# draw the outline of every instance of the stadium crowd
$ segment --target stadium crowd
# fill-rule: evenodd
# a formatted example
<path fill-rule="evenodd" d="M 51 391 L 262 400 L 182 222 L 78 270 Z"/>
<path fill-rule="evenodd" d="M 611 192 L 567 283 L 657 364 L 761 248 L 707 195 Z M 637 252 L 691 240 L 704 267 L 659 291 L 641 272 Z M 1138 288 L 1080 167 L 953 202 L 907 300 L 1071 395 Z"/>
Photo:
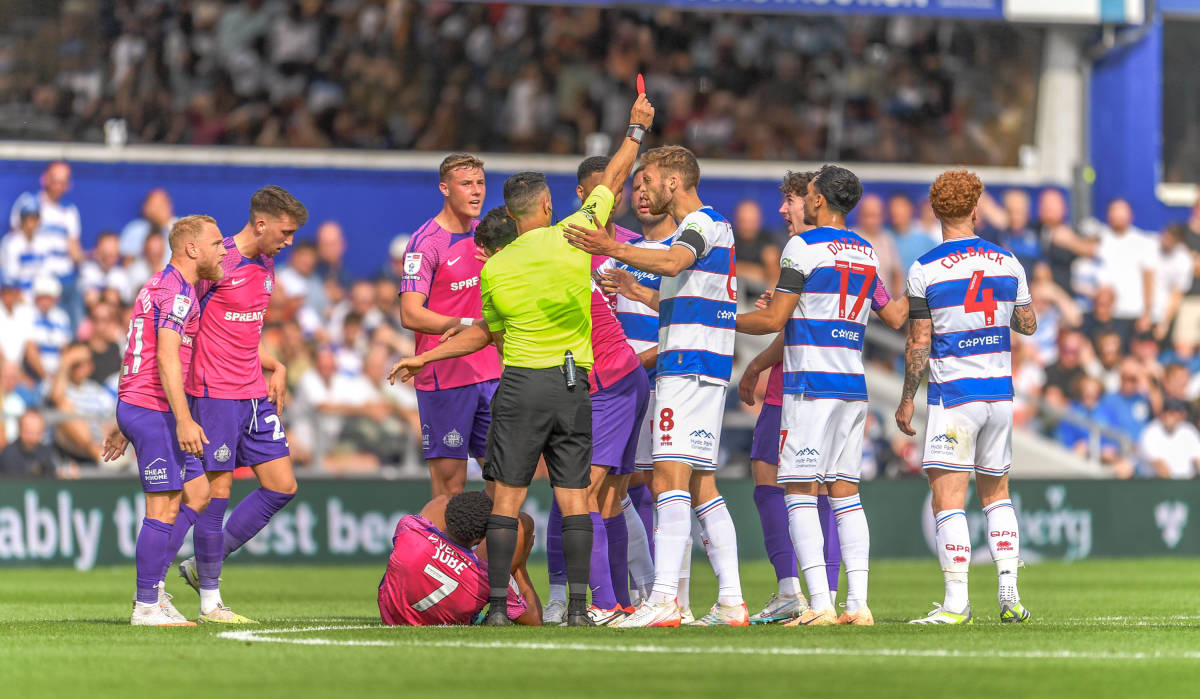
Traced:
<path fill-rule="evenodd" d="M 1196 478 L 1200 461 L 1200 256 L 1200 202 L 1189 219 L 1158 233 L 1138 229 L 1128 203 L 1118 200 L 1109 205 L 1105 219 L 1070 224 L 1063 192 L 1049 187 L 1038 193 L 1035 207 L 1024 189 L 984 195 L 982 236 L 1012 250 L 1028 271 L 1039 326 L 1032 338 L 1013 336 L 1017 425 L 1057 440 L 1068 449 L 1105 463 L 1114 476 Z M 88 217 L 69 203 L 70 166 L 62 162 L 48 165 L 38 190 L 22 194 L 11 207 L 10 232 L 0 240 L 0 405 L 4 422 L 0 435 L 0 475 L 71 476 L 96 465 L 104 435 L 112 424 L 130 309 L 136 290 L 166 263 L 165 235 L 175 217 L 168 191 L 148 191 L 141 209 L 121 231 L 98 231 L 92 251 L 79 244 Z M 389 245 L 391 272 L 372 279 L 353 279 L 342 265 L 347 237 L 336 221 L 322 222 L 305 231 L 280 264 L 263 342 L 286 364 L 294 401 L 284 412 L 296 460 L 335 473 L 372 472 L 414 454 L 421 430 L 411 386 L 387 386 L 385 376 L 394 359 L 413 352 L 413 335 L 401 326 L 396 298 L 408 236 L 400 233 Z M 888 288 L 901 290 L 907 266 L 934 245 L 939 232 L 926 202 L 868 194 L 850 224 L 877 249 Z M 747 200 L 733 214 L 739 282 L 748 293 L 764 290 L 777 275 L 781 236 L 763 228 L 763 211 Z M 897 477 L 919 472 L 917 446 L 885 429 L 888 419 L 873 405 L 864 457 L 868 477 Z"/>
<path fill-rule="evenodd" d="M 664 8 L 559 7 L 389 0 L 196 0 L 186 3 L 122 0 L 106 3 L 47 3 L 41 19 L 27 14 L 0 43 L 0 128 L 8 138 L 103 141 L 110 123 L 114 138 L 143 143 L 585 153 L 591 136 L 623 130 L 625 114 L 603 99 L 643 70 L 662 125 L 651 134 L 651 144 L 682 143 L 702 157 L 1016 165 L 1021 144 L 1031 142 L 1037 87 L 1027 76 L 1036 74 L 1041 29 L 1002 23 L 972 24 L 910 17 L 834 17 L 681 12 Z"/>

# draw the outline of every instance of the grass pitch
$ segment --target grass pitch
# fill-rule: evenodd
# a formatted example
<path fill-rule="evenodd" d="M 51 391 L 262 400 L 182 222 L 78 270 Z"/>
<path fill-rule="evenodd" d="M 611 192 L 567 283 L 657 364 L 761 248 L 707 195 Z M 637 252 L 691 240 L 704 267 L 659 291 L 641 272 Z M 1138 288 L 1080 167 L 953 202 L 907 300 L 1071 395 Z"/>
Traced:
<path fill-rule="evenodd" d="M 368 567 L 269 567 L 242 565 L 235 559 L 225 568 L 223 592 L 233 609 L 264 622 L 258 627 L 151 629 L 128 626 L 133 566 L 84 573 L 50 569 L 11 569 L 0 572 L 0 696 L 244 696 L 265 697 L 336 696 L 643 697 L 865 696 L 870 697 L 1194 696 L 1200 683 L 1200 561 L 1159 559 L 1042 563 L 1022 571 L 1022 597 L 1035 619 L 1027 625 L 999 625 L 991 565 L 973 566 L 971 588 L 977 623 L 968 627 L 913 627 L 903 622 L 927 612 L 942 590 L 935 561 L 874 561 L 870 602 L 878 624 L 873 628 L 786 629 L 781 627 L 620 630 L 551 628 L 387 628 L 379 625 L 374 596 L 383 565 Z M 741 566 L 749 606 L 761 605 L 774 589 L 773 573 L 766 561 Z M 704 559 L 696 558 L 692 601 L 697 613 L 713 602 L 716 588 Z M 177 577 L 167 582 L 181 611 L 194 615 L 199 600 Z M 541 567 L 533 579 L 546 579 Z"/>

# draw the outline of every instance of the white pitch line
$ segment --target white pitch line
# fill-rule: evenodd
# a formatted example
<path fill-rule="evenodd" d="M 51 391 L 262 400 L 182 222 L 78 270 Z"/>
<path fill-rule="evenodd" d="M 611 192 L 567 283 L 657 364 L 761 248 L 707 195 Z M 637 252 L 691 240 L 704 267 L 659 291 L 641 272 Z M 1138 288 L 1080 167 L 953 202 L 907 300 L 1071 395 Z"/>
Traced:
<path fill-rule="evenodd" d="M 595 644 L 571 642 L 490 641 L 452 640 L 431 641 L 339 640 L 324 638 L 285 638 L 275 634 L 315 633 L 323 631 L 380 630 L 386 627 L 372 625 L 334 626 L 322 626 L 230 631 L 219 633 L 218 638 L 237 641 L 329 646 L 352 646 L 434 648 L 461 648 L 495 650 L 511 650 L 701 655 L 904 657 L 911 658 L 960 659 L 1081 660 L 1126 661 L 1162 660 L 1200 660 L 1200 651 L 1170 652 L 1099 652 L 1057 651 L 969 651 L 938 649 L 886 649 L 814 648 L 783 647 L 771 648 L 750 648 L 738 646 L 677 646 L 642 644 Z"/>

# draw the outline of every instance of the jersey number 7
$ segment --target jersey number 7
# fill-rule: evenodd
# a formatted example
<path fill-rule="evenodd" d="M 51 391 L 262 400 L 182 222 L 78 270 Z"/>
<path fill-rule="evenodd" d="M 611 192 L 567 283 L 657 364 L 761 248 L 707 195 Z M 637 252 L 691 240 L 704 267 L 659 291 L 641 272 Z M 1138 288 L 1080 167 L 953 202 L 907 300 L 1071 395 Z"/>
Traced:
<path fill-rule="evenodd" d="M 866 298 L 870 295 L 876 275 L 876 267 L 859 263 L 851 263 L 847 261 L 835 261 L 835 267 L 840 273 L 839 318 L 847 318 L 846 303 L 850 274 L 854 273 L 864 275 L 864 280 L 850 312 L 850 318 L 857 318 L 864 304 Z"/>
<path fill-rule="evenodd" d="M 964 309 L 967 313 L 983 312 L 986 326 L 991 326 L 995 324 L 995 313 L 997 306 L 992 289 L 980 289 L 985 275 L 984 270 L 976 270 L 971 276 L 963 303 Z"/>
<path fill-rule="evenodd" d="M 456 590 L 460 583 L 430 563 L 425 566 L 424 573 L 440 583 L 440 586 L 423 598 L 411 605 L 416 612 L 424 612 L 444 599 Z"/>

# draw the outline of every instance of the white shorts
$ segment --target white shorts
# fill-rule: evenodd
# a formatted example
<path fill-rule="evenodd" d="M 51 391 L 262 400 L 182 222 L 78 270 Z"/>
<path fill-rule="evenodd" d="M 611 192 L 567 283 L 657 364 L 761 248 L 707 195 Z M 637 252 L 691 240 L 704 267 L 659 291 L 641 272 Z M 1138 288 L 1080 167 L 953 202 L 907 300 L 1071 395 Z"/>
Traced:
<path fill-rule="evenodd" d="M 652 453 L 654 462 L 679 462 L 688 464 L 698 470 L 714 470 L 717 464 L 727 385 L 702 381 L 697 375 L 659 377 L 656 382 L 656 393 L 652 418 Z"/>
<path fill-rule="evenodd" d="M 858 483 L 861 477 L 863 443 L 867 410 L 867 402 L 828 398 L 807 398 L 793 394 L 784 394 L 781 424 L 781 442 L 778 483 L 832 482 L 838 480 Z"/>
<path fill-rule="evenodd" d="M 656 418 L 655 401 L 656 392 L 652 385 L 649 395 L 646 412 L 639 430 L 638 442 L 635 457 L 635 469 L 643 471 L 653 471 L 652 438 L 652 425 Z"/>
<path fill-rule="evenodd" d="M 981 475 L 1002 476 L 1010 470 L 1012 449 L 1013 405 L 1011 401 L 988 402 L 977 401 L 949 407 L 938 404 L 929 406 L 924 449 L 923 468 L 957 471 L 975 471 Z"/>

